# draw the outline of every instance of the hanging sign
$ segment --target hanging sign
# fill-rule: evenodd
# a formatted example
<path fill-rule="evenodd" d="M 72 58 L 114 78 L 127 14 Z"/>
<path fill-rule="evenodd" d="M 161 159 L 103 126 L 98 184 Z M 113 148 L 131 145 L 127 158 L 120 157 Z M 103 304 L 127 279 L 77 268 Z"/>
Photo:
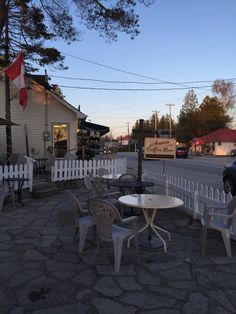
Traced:
<path fill-rule="evenodd" d="M 171 138 L 160 138 L 146 137 L 144 140 L 144 158 L 147 159 L 154 159 L 171 158 L 175 158 L 176 156 L 176 140 Z"/>

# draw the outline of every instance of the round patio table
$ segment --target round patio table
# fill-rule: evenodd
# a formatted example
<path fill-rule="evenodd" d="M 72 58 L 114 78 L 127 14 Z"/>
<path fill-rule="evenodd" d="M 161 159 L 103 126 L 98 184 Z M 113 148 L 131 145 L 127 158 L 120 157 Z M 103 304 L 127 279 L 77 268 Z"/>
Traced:
<path fill-rule="evenodd" d="M 132 207 L 141 208 L 145 218 L 146 223 L 144 227 L 143 227 L 137 232 L 141 233 L 148 229 L 148 240 L 144 242 L 142 246 L 150 249 L 157 247 L 155 241 L 153 241 L 152 234 L 156 235 L 161 241 L 164 247 L 165 254 L 167 251 L 167 247 L 166 242 L 163 238 L 158 231 L 162 231 L 168 235 L 168 240 L 171 241 L 171 233 L 153 223 L 157 212 L 157 210 L 169 208 L 173 208 L 178 207 L 183 205 L 183 201 L 178 198 L 164 195 L 150 194 L 132 194 L 130 195 L 121 196 L 118 200 L 121 204 Z M 128 247 L 130 246 L 130 241 L 133 237 L 132 235 L 128 240 Z"/>

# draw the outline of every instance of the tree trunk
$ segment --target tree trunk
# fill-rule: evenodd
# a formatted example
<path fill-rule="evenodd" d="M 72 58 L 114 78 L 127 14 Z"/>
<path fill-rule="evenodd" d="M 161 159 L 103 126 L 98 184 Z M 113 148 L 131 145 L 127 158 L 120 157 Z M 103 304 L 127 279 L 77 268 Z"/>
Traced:
<path fill-rule="evenodd" d="M 11 121 L 11 112 L 10 93 L 10 85 L 8 77 L 5 74 L 5 111 L 6 119 L 10 121 Z M 6 67 L 9 63 L 9 42 L 8 23 L 8 9 L 5 11 L 7 11 L 5 19 L 5 38 L 4 42 L 5 48 L 5 65 Z M 7 125 L 6 128 L 6 137 L 7 153 L 7 157 L 9 157 L 12 153 L 12 140 L 11 125 Z"/>

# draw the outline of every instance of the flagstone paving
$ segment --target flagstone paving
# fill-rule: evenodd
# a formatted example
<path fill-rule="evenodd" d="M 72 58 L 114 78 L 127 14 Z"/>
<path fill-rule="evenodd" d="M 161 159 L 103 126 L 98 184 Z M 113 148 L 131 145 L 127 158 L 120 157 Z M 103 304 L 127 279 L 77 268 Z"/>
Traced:
<path fill-rule="evenodd" d="M 57 211 L 64 206 L 72 206 L 67 195 L 63 193 L 42 199 L 24 198 L 25 207 L 13 208 L 11 204 L 5 204 L 0 216 L 0 313 L 20 314 L 24 313 L 41 314 L 71 314 L 75 313 L 84 314 L 90 313 L 115 314 L 139 314 L 143 313 L 154 314 L 207 313 L 220 314 L 236 313 L 236 243 L 232 241 L 233 258 L 227 258 L 222 240 L 217 232 L 209 232 L 207 244 L 207 256 L 202 256 L 200 252 L 199 223 L 191 219 L 179 209 L 174 209 L 159 211 L 157 217 L 158 223 L 168 229 L 172 235 L 172 240 L 169 244 L 167 254 L 164 254 L 162 248 L 151 251 L 140 249 L 140 263 L 138 265 L 134 247 L 124 248 L 120 273 L 114 273 L 114 268 L 109 249 L 105 245 L 94 263 L 94 241 L 92 231 L 89 236 L 83 256 L 79 258 L 77 251 L 77 243 L 73 244 L 74 231 L 72 227 L 59 228 L 57 217 Z M 87 200 L 87 195 L 84 188 L 79 187 L 78 192 L 82 200 Z M 140 224 L 142 224 L 142 216 L 139 216 Z"/>

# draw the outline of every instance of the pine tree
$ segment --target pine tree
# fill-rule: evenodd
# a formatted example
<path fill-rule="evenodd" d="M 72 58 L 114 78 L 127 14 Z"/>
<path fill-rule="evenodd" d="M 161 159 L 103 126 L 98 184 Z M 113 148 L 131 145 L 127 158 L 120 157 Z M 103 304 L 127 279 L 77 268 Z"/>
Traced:
<path fill-rule="evenodd" d="M 192 138 L 197 136 L 198 124 L 197 118 L 198 100 L 194 90 L 189 90 L 186 95 L 184 99 L 184 102 L 180 111 L 180 113 L 178 117 L 178 122 L 176 128 L 176 137 L 179 142 L 189 143 L 192 139 Z"/>

